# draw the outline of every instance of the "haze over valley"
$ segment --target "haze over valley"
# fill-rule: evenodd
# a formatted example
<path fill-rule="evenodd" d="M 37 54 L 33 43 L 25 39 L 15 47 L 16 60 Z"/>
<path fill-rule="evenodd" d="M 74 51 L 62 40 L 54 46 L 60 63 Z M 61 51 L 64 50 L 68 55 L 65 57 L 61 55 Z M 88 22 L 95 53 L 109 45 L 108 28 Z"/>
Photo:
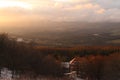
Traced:
<path fill-rule="evenodd" d="M 119 45 L 120 43 L 120 36 L 119 38 L 120 33 L 119 28 L 120 30 L 120 17 L 119 19 L 120 13 L 120 1 L 118 0 L 115 1 L 111 0 L 60 0 L 29 0 L 31 1 L 25 0 L 1 0 L 0 3 L 0 32 L 3 33 L 5 32 L 22 40 L 28 42 L 32 41 L 36 44 L 40 45 L 49 46 L 72 46 L 77 45 L 75 46 L 84 45 Z"/>
<path fill-rule="evenodd" d="M 23 39 L 23 41 L 30 42 L 34 42 L 34 44 L 44 46 L 85 46 L 102 45 L 119 45 L 120 43 L 120 23 L 116 22 L 82 22 L 60 22 L 42 21 L 40 22 L 22 23 L 18 23 L 17 25 L 13 24 L 15 25 L 4 26 L 5 27 L 0 26 L 0 32 L 2 33 L 6 32 L 7 33 L 13 37 L 13 36 L 19 39 Z"/>

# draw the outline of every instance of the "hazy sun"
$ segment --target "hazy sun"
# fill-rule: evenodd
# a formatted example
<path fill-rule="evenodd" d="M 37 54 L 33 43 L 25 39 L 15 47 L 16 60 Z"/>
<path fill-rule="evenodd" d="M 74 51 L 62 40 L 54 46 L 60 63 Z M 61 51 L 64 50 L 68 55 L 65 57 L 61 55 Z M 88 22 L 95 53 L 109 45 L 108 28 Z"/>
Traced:
<path fill-rule="evenodd" d="M 69 2 L 71 0 L 55 0 L 53 1 L 60 2 Z"/>
<path fill-rule="evenodd" d="M 32 6 L 29 4 L 23 2 L 17 1 L 7 1 L 1 0 L 3 1 L 0 0 L 0 8 L 13 7 L 19 7 L 27 9 L 32 9 Z"/>

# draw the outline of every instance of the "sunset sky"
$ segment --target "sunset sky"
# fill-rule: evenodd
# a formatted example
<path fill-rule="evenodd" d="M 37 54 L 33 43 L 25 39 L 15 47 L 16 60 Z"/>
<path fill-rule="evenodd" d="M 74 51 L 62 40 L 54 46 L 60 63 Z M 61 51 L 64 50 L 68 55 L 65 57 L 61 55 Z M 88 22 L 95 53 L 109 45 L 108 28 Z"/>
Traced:
<path fill-rule="evenodd" d="M 36 21 L 43 20 L 60 21 L 85 21 L 96 22 L 107 21 L 120 22 L 120 0 L 0 0 L 0 22 L 4 22 L 19 21 Z"/>

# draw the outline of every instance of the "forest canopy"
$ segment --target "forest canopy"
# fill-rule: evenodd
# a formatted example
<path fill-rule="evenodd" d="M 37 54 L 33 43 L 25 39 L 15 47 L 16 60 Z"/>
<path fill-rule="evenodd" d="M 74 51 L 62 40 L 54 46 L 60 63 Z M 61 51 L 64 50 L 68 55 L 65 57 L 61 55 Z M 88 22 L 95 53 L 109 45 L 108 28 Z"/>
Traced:
<path fill-rule="evenodd" d="M 56 47 L 51 47 L 36 46 L 32 45 L 29 43 L 22 42 L 18 42 L 14 39 L 10 38 L 11 37 L 7 35 L 9 34 L 0 34 L 0 68 L 6 67 L 11 70 L 18 72 L 21 74 L 27 73 L 31 73 L 37 75 L 57 76 L 63 76 L 64 72 L 62 67 L 61 66 L 61 62 L 68 62 L 74 58 L 77 57 L 83 58 L 81 60 L 83 64 L 87 64 L 79 67 L 81 71 L 80 75 L 82 75 L 82 76 L 91 78 L 92 80 L 116 80 L 120 78 L 119 74 L 120 68 L 120 47 L 118 46 L 89 46 L 71 47 L 64 48 Z M 109 79 L 108 78 L 109 76 Z"/>

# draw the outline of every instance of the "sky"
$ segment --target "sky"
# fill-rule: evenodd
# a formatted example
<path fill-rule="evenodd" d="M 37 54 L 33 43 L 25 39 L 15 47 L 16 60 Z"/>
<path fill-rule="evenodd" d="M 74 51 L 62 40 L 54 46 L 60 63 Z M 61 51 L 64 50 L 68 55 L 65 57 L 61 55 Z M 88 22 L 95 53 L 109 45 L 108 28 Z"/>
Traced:
<path fill-rule="evenodd" d="M 0 23 L 25 21 L 60 21 L 73 21 L 90 22 L 103 22 L 107 21 L 114 22 L 120 22 L 120 0 L 0 0 Z"/>

